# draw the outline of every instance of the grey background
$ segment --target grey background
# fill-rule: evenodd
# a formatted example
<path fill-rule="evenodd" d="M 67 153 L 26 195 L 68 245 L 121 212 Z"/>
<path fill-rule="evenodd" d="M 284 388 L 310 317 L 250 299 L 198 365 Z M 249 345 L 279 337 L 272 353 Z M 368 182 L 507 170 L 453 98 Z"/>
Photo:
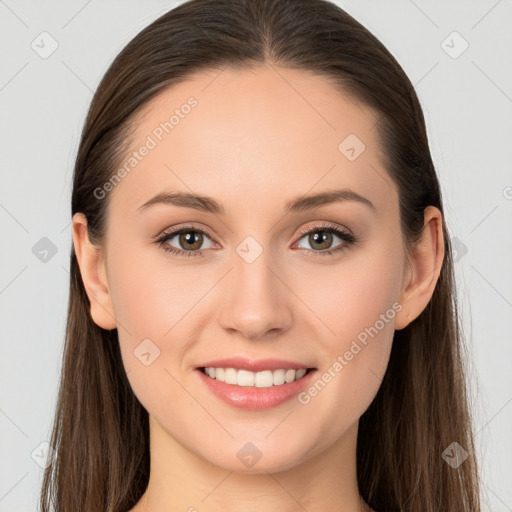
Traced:
<path fill-rule="evenodd" d="M 35 511 L 43 471 L 36 461 L 49 434 L 60 373 L 67 303 L 69 253 L 71 245 L 70 200 L 72 169 L 84 116 L 94 90 L 113 58 L 132 37 L 155 18 L 181 2 L 157 1 L 0 1 L 0 131 L 0 217 L 2 240 L 0 271 L 1 356 L 0 361 L 0 512 Z M 369 1 L 353 0 L 336 2 L 380 38 L 405 69 L 420 97 L 427 123 L 431 148 L 443 190 L 446 220 L 459 250 L 456 268 L 463 323 L 471 361 L 470 374 L 477 448 L 483 475 L 483 510 L 512 511 L 512 379 L 511 375 L 512 283 L 512 169 L 512 0 L 466 1 Z M 31 43 L 41 52 L 51 49 L 53 37 L 59 47 L 45 59 L 31 47 Z M 460 55 L 464 41 L 452 32 L 456 30 L 470 46 Z M 45 30 L 51 37 L 39 35 Z"/>

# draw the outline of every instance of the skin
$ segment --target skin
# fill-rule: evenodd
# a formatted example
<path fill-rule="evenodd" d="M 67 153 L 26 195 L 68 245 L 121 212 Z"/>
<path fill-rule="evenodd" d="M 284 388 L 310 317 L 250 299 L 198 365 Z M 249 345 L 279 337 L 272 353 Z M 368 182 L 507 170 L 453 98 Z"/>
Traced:
<path fill-rule="evenodd" d="M 268 65 L 252 69 L 203 72 L 165 91 L 148 104 L 138 122 L 132 149 L 138 149 L 155 128 L 193 95 L 199 103 L 109 194 L 106 240 L 102 248 L 91 245 L 86 232 L 87 221 L 81 213 L 73 216 L 73 242 L 95 323 L 105 329 L 117 328 L 124 365 L 133 391 L 150 415 L 151 472 L 148 490 L 131 512 L 264 510 L 362 511 L 356 477 L 356 443 L 359 419 L 374 398 L 386 369 L 395 329 L 401 329 L 420 314 L 431 299 L 441 268 L 444 252 L 441 211 L 433 207 L 426 208 L 424 236 L 409 252 L 402 242 L 397 190 L 382 165 L 374 127 L 377 118 L 371 110 L 341 95 L 322 76 Z M 219 400 L 199 381 L 195 367 L 209 360 L 240 355 L 255 359 L 271 357 L 301 362 L 324 372 L 348 349 L 357 335 L 398 303 L 402 308 L 310 402 L 303 405 L 294 398 L 263 412 L 237 409 Z M 203 255 L 189 258 L 167 253 L 151 238 L 186 222 L 206 231 L 201 248 Z M 309 211 L 284 214 L 284 204 L 296 196 L 347 187 L 372 201 L 375 211 L 355 201 L 334 202 Z M 225 216 L 161 203 L 139 212 L 138 207 L 162 191 L 182 191 L 212 196 L 226 208 Z M 319 255 L 322 249 L 298 230 L 311 228 L 321 220 L 352 232 L 359 241 L 330 256 Z M 347 134 L 356 134 L 367 149 L 351 162 L 337 148 Z M 246 262 L 235 250 L 247 236 L 252 236 L 264 251 L 253 263 Z M 132 352 L 147 337 L 161 350 L 160 355 L 147 367 Z M 257 464 L 248 469 L 236 454 L 249 441 L 263 454 Z M 325 249 L 347 244 L 334 235 Z M 177 235 L 166 243 L 186 252 Z"/>

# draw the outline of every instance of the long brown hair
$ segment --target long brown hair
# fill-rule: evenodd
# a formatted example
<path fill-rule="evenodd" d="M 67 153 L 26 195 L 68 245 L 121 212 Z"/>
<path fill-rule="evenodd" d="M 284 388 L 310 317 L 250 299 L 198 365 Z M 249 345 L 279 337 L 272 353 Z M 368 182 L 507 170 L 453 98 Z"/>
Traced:
<path fill-rule="evenodd" d="M 383 164 L 399 191 L 401 228 L 407 248 L 422 235 L 424 209 L 430 204 L 443 211 L 440 188 L 429 149 L 423 112 L 411 82 L 393 56 L 367 29 L 336 5 L 324 0 L 189 0 L 160 17 L 139 33 L 116 57 L 96 90 L 85 122 L 75 164 L 72 197 L 72 215 L 81 211 L 87 216 L 89 237 L 100 246 L 104 237 L 107 200 L 98 200 L 93 192 L 111 178 L 130 142 L 131 127 L 144 105 L 166 88 L 187 79 L 194 72 L 228 66 L 243 67 L 268 63 L 320 74 L 339 87 L 340 92 L 370 107 L 379 116 L 375 128 L 382 151 Z M 464 348 L 459 322 L 450 239 L 444 219 L 445 257 L 433 297 L 419 317 L 395 335 L 388 368 L 375 399 L 360 419 L 357 447 L 357 476 L 361 495 L 370 506 L 380 512 L 480 511 L 479 484 L 465 377 Z M 57 512 L 123 512 L 135 506 L 149 482 L 149 438 L 148 415 L 132 391 L 124 371 L 116 329 L 107 332 L 91 320 L 89 304 L 73 248 L 70 261 L 70 294 L 61 381 L 50 443 L 58 454 L 44 474 L 40 503 L 43 512 L 49 512 L 52 505 Z M 468 453 L 468 458 L 455 469 L 441 455 L 455 441 Z"/>

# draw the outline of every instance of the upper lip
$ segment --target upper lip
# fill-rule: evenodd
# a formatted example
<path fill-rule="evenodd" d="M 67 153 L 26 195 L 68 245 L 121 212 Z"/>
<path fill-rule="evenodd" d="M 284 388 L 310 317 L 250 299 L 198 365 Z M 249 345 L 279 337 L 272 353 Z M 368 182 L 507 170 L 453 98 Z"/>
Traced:
<path fill-rule="evenodd" d="M 307 369 L 312 367 L 310 366 L 293 361 L 278 359 L 264 359 L 254 360 L 242 357 L 233 357 L 225 359 L 221 359 L 209 361 L 199 366 L 198 368 L 208 367 L 241 369 L 256 372 L 266 370 L 289 369 Z"/>

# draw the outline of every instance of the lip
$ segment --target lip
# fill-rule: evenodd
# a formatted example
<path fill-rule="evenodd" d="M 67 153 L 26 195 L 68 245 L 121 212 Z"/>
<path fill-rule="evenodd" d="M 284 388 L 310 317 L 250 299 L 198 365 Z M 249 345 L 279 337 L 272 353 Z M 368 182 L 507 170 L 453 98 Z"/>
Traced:
<path fill-rule="evenodd" d="M 312 368 L 300 379 L 292 382 L 279 385 L 262 388 L 238 386 L 219 381 L 206 375 L 199 367 L 195 371 L 200 379 L 213 394 L 224 402 L 233 407 L 250 411 L 258 411 L 273 408 L 289 400 L 298 394 L 305 388 L 309 386 L 317 370 Z M 298 365 L 295 369 L 308 368 L 303 365 Z M 237 367 L 240 369 L 249 369 L 247 368 Z M 280 366 L 274 369 L 284 368 Z M 268 365 L 264 368 L 270 369 Z"/>
<path fill-rule="evenodd" d="M 232 358 L 210 361 L 200 365 L 198 368 L 209 367 L 231 368 L 240 369 L 256 372 L 265 370 L 290 369 L 307 369 L 313 367 L 296 362 L 278 359 L 268 359 L 252 360 L 242 357 L 232 357 Z"/>

